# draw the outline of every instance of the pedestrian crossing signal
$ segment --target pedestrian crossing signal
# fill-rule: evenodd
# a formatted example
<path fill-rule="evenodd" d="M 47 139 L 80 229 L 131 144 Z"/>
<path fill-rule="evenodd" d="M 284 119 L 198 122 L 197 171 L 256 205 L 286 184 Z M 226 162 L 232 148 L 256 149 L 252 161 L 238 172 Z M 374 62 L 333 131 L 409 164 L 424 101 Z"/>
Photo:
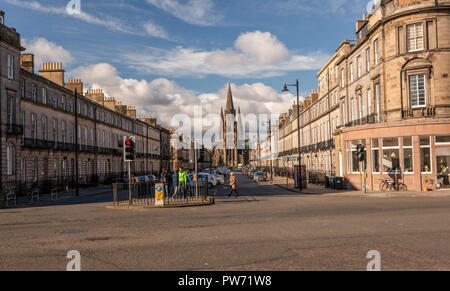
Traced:
<path fill-rule="evenodd" d="M 131 162 L 136 161 L 136 151 L 135 147 L 136 145 L 136 141 L 135 136 L 124 136 L 124 161 L 127 162 Z"/>

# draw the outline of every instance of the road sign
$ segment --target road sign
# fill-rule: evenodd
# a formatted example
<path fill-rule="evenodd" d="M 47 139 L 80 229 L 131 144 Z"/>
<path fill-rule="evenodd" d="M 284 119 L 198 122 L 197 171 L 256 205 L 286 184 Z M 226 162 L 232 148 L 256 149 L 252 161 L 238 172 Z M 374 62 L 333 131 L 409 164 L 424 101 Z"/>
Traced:
<path fill-rule="evenodd" d="M 155 185 L 155 206 L 164 206 L 164 184 L 160 183 L 159 183 Z"/>
<path fill-rule="evenodd" d="M 299 161 L 299 157 L 297 156 L 295 157 L 285 157 L 285 161 L 290 162 L 297 162 Z"/>

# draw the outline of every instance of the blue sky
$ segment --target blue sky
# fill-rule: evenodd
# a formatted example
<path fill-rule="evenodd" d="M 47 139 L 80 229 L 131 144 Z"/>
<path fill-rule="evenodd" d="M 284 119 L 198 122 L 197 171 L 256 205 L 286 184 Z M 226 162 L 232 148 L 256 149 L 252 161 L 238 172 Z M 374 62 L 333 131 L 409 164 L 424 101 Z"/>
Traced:
<path fill-rule="evenodd" d="M 206 111 L 213 111 L 224 104 L 222 100 L 227 82 L 231 82 L 237 98 L 243 109 L 284 111 L 290 104 L 289 97 L 278 94 L 284 82 L 294 82 L 298 77 L 304 94 L 317 87 L 316 75 L 318 70 L 334 52 L 342 40 L 354 38 L 354 22 L 364 14 L 368 0 L 142 0 L 81 0 L 81 15 L 67 15 L 65 8 L 69 0 L 3 0 L 0 8 L 6 12 L 6 25 L 15 27 L 21 35 L 28 50 L 37 55 L 37 62 L 48 61 L 62 61 L 69 76 L 82 78 L 88 87 L 103 87 L 107 93 L 129 104 L 136 104 L 140 111 L 166 119 L 161 112 L 164 108 L 172 114 L 178 110 L 188 110 L 187 105 L 194 103 L 208 104 Z"/>

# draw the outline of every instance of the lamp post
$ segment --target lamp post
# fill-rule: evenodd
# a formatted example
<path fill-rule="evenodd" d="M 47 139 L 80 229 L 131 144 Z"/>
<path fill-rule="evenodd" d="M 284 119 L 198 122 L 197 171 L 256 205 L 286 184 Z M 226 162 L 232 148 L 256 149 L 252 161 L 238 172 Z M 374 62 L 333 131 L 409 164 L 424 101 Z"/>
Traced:
<path fill-rule="evenodd" d="M 299 92 L 299 82 L 300 81 L 296 80 L 296 84 L 291 85 L 287 84 L 284 85 L 282 92 L 286 93 L 290 92 L 289 91 L 288 87 L 296 87 L 297 101 L 297 117 L 298 137 L 298 154 L 299 170 L 298 175 L 300 176 L 299 189 L 301 191 L 303 191 L 302 171 L 301 164 L 301 149 L 300 145 L 301 143 L 300 132 L 301 134 L 300 127 L 300 113 Z"/>
<path fill-rule="evenodd" d="M 77 198 L 80 194 L 79 189 L 79 163 L 78 158 L 79 148 L 79 144 L 78 135 L 80 134 L 78 131 L 78 93 L 76 88 L 75 91 L 75 138 L 76 142 L 75 147 L 75 172 L 76 178 L 75 176 L 76 184 L 76 194 Z"/>

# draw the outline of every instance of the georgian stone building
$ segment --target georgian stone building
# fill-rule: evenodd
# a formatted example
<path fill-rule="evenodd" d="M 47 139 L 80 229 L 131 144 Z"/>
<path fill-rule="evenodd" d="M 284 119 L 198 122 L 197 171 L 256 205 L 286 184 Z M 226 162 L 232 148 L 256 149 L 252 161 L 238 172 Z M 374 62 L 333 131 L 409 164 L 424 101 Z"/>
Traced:
<path fill-rule="evenodd" d="M 412 190 L 433 189 L 449 186 L 450 140 L 450 1 L 440 0 L 383 0 L 379 8 L 356 22 L 356 41 L 344 41 L 338 48 L 335 54 L 318 74 L 318 97 L 313 95 L 301 105 L 302 141 L 303 163 L 310 169 L 319 170 L 345 177 L 350 188 L 362 189 L 364 172 L 367 172 L 367 185 L 369 190 L 377 190 L 382 179 L 399 179 Z M 281 156 L 295 154 L 297 146 L 296 108 L 280 118 L 280 148 Z M 356 148 L 357 144 L 364 144 L 366 151 L 365 170 L 357 159 Z M 308 156 L 315 158 L 318 165 L 313 165 Z M 281 157 L 277 163 L 285 166 Z"/>
<path fill-rule="evenodd" d="M 13 29 L 0 22 L 0 77 L 1 117 L 0 136 L 1 140 L 0 151 L 0 178 L 2 189 L 14 187 L 18 189 L 27 189 L 37 185 L 42 188 L 73 186 L 75 179 L 77 165 L 81 185 L 91 185 L 100 182 L 107 182 L 120 177 L 125 170 L 121 145 L 123 136 L 136 136 L 137 160 L 132 166 L 134 174 L 160 173 L 161 167 L 169 166 L 170 145 L 169 140 L 170 136 L 169 131 L 156 124 L 156 120 L 149 118 L 137 118 L 135 108 L 118 102 L 113 98 L 107 98 L 101 89 L 84 90 L 82 81 L 78 79 L 65 81 L 63 63 L 44 63 L 36 75 L 34 65 L 34 55 L 21 53 L 25 50 L 20 44 L 20 35 Z M 75 156 L 78 148 L 78 160 Z"/>

